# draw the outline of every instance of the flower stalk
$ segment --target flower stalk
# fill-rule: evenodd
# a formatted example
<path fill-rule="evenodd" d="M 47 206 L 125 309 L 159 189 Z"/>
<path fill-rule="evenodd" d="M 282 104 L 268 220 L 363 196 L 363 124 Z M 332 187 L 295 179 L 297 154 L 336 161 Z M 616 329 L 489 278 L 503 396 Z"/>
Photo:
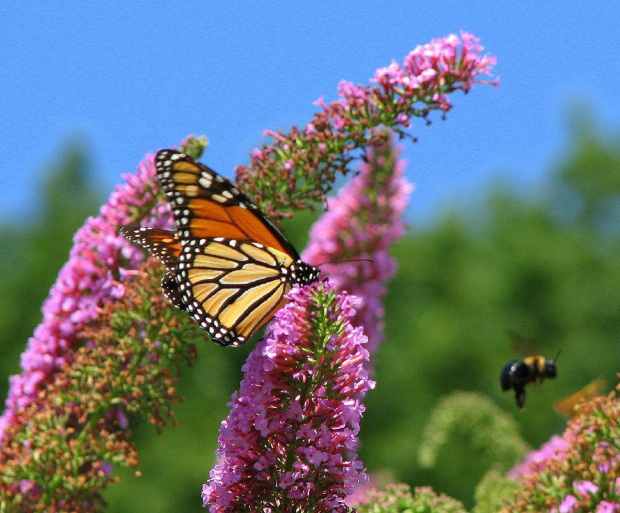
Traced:
<path fill-rule="evenodd" d="M 405 232 L 405 225 L 402 219 L 413 187 L 404 177 L 405 165 L 399 158 L 390 135 L 387 131 L 369 145 L 365 159 L 358 175 L 340 190 L 337 197 L 328 198 L 326 212 L 311 228 L 309 245 L 302 254 L 302 260 L 318 265 L 338 291 L 345 290 L 359 298 L 361 303 L 356 310 L 355 325 L 363 326 L 369 341 L 368 349 L 372 356 L 383 339 L 383 312 L 382 300 L 387 290 L 385 285 L 396 274 L 397 262 L 389 255 L 389 249 Z"/>
<path fill-rule="evenodd" d="M 288 210 L 312 209 L 329 191 L 338 173 L 346 174 L 356 152 L 364 151 L 367 144 L 387 127 L 400 137 L 414 139 L 410 132 L 415 118 L 420 118 L 428 123 L 431 112 L 440 111 L 444 116 L 452 107 L 448 95 L 459 90 L 466 93 L 477 83 L 498 86 L 498 80 L 483 79 L 484 74 L 490 77 L 496 59 L 480 53 L 483 49 L 476 37 L 463 31 L 460 38 L 453 34 L 417 47 L 406 56 L 402 64 L 393 61 L 388 67 L 378 68 L 372 80 L 376 85 L 357 85 L 343 80 L 338 87 L 339 99 L 327 104 L 322 97 L 314 103 L 321 108 L 304 128 L 293 126 L 288 132 L 267 130 L 263 133 L 273 138 L 272 142 L 252 151 L 250 165 L 236 167 L 237 184 L 274 220 L 291 215 Z"/>

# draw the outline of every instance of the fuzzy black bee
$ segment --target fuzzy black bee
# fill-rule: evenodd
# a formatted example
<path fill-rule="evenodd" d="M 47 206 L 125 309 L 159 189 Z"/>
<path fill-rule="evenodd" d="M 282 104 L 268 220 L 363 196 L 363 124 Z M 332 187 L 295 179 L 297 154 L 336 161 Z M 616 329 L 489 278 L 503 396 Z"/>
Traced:
<path fill-rule="evenodd" d="M 500 375 L 500 382 L 503 392 L 514 388 L 517 407 L 523 408 L 525 400 L 525 386 L 531 383 L 540 382 L 547 378 L 556 378 L 557 372 L 555 361 L 541 356 L 530 356 L 520 360 L 514 360 L 506 364 L 503 368 Z"/>

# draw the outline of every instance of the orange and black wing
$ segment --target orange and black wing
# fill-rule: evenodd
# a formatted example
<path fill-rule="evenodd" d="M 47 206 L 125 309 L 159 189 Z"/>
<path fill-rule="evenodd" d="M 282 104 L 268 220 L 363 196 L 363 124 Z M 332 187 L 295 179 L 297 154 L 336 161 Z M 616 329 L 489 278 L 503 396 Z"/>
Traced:
<path fill-rule="evenodd" d="M 161 285 L 165 296 L 170 302 L 174 306 L 180 309 L 185 309 L 185 308 L 176 278 L 178 258 L 181 252 L 181 245 L 179 239 L 175 233 L 170 231 L 153 228 L 140 227 L 133 225 L 129 225 L 121 228 L 119 233 L 131 242 L 147 249 L 150 254 L 160 260 L 166 266 L 166 272 L 161 281 Z"/>
<path fill-rule="evenodd" d="M 299 256 L 294 248 L 254 204 L 229 181 L 202 164 L 181 152 L 169 149 L 158 151 L 155 160 L 157 175 L 172 207 L 178 230 L 178 234 L 182 241 L 194 239 L 212 239 L 218 237 L 233 240 L 258 243 L 277 250 L 288 255 L 294 260 L 298 260 Z"/>
<path fill-rule="evenodd" d="M 127 240 L 148 250 L 150 254 L 159 259 L 165 265 L 168 270 L 176 271 L 176 266 L 181 250 L 181 245 L 176 233 L 166 230 L 154 228 L 141 227 L 134 225 L 122 226 L 119 231 Z"/>

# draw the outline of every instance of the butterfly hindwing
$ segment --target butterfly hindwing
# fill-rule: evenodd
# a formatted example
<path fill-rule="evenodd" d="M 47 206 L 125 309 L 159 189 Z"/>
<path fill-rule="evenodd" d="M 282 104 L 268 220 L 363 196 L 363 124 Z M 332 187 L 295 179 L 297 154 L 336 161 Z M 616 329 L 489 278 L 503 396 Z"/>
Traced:
<path fill-rule="evenodd" d="M 288 268 L 294 263 L 290 256 L 257 243 L 247 243 L 229 239 L 218 238 L 208 240 L 192 242 L 185 246 L 179 259 L 177 278 L 188 312 L 197 323 L 210 334 L 215 341 L 223 345 L 237 345 L 242 343 L 265 324 L 279 307 L 285 293 L 291 288 L 291 281 L 287 280 Z"/>
<path fill-rule="evenodd" d="M 183 296 L 180 290 L 176 277 L 177 276 L 168 270 L 162 278 L 161 284 L 164 295 L 172 305 L 181 310 L 186 310 L 186 306 L 183 300 Z"/>

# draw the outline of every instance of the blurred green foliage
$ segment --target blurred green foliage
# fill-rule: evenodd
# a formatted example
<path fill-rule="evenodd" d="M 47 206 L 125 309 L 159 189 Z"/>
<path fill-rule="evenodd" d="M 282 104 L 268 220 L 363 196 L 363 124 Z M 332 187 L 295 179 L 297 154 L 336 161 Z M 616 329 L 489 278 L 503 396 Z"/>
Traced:
<path fill-rule="evenodd" d="M 519 486 L 518 482 L 514 479 L 507 478 L 504 474 L 494 469 L 490 469 L 484 476 L 477 486 L 475 492 L 475 506 L 471 513 L 496 513 L 505 505 L 506 499 L 514 497 Z"/>
<path fill-rule="evenodd" d="M 74 233 L 89 215 L 95 215 L 102 204 L 103 198 L 93 183 L 92 171 L 85 146 L 77 140 L 67 143 L 45 173 L 43 182 L 28 196 L 25 208 L 30 216 L 24 219 L 14 216 L 17 221 L 10 224 L 7 220 L 0 220 L 0 305 L 0 351 L 2 355 L 0 359 L 0 395 L 5 398 L 9 387 L 6 376 L 19 373 L 19 358 L 35 326 L 42 320 L 41 307 L 60 269 L 67 260 Z"/>
<path fill-rule="evenodd" d="M 460 453 L 460 447 L 466 447 L 477 456 L 481 465 L 487 468 L 492 467 L 504 472 L 510 470 L 516 460 L 523 458 L 530 449 L 522 440 L 517 423 L 486 396 L 478 393 L 457 391 L 442 398 L 435 407 L 426 425 L 418 454 L 418 463 L 421 468 L 434 468 L 440 459 Z M 464 471 L 468 469 L 468 457 L 462 465 Z M 452 469 L 458 471 L 456 463 L 452 457 Z"/>
<path fill-rule="evenodd" d="M 419 487 L 412 490 L 404 484 L 388 485 L 385 490 L 372 491 L 365 497 L 361 503 L 356 503 L 355 508 L 360 513 L 465 513 L 463 505 L 454 499 L 442 494 L 438 495 L 429 487 Z"/>
<path fill-rule="evenodd" d="M 427 422 L 444 397 L 457 391 L 478 392 L 515 420 L 526 444 L 536 447 L 563 429 L 564 419 L 553 411 L 552 404 L 602 374 L 612 388 L 620 354 L 620 237 L 618 227 L 620 192 L 620 143 L 600 134 L 588 113 L 575 114 L 565 156 L 561 155 L 538 196 L 531 197 L 508 188 L 492 188 L 469 210 L 442 214 L 433 225 L 414 229 L 393 249 L 401 270 L 390 286 L 386 304 L 386 340 L 375 357 L 377 388 L 367 396 L 367 411 L 362 425 L 360 457 L 371 473 L 390 474 L 392 481 L 427 486 L 460 500 L 470 509 L 474 503 L 474 490 L 487 471 L 505 457 L 505 451 L 490 450 L 499 440 L 490 440 L 483 459 L 480 448 L 466 436 L 453 436 L 429 468 L 420 468 L 418 454 Z M 109 511 L 201 511 L 200 490 L 214 461 L 219 425 L 227 413 L 226 404 L 241 379 L 240 368 L 253 343 L 235 350 L 204 343 L 198 362 L 185 373 L 178 390 L 187 398 L 176 410 L 178 424 L 157 437 L 152 426 L 132 426 L 139 447 L 141 477 L 136 477 L 133 470 L 121 470 L 122 482 L 108 490 Z M 0 314 L 1 371 L 4 376 L 17 372 L 18 355 L 40 318 L 40 305 L 69 250 L 71 234 L 96 207 L 82 151 L 74 147 L 64 153 L 40 196 L 41 211 L 35 220 L 0 228 L 1 264 L 0 300 L 4 306 Z M 513 393 L 501 393 L 498 373 L 507 361 L 525 356 L 512 346 L 507 332 L 511 330 L 533 341 L 530 353 L 554 358 L 560 349 L 557 379 L 528 387 L 525 410 L 517 411 Z M 307 213 L 288 223 L 287 234 L 301 248 L 311 221 L 316 216 Z M 463 434 L 475 428 L 463 425 Z M 470 418 L 479 423 L 480 413 Z M 0 386 L 6 392 L 6 379 Z"/>

